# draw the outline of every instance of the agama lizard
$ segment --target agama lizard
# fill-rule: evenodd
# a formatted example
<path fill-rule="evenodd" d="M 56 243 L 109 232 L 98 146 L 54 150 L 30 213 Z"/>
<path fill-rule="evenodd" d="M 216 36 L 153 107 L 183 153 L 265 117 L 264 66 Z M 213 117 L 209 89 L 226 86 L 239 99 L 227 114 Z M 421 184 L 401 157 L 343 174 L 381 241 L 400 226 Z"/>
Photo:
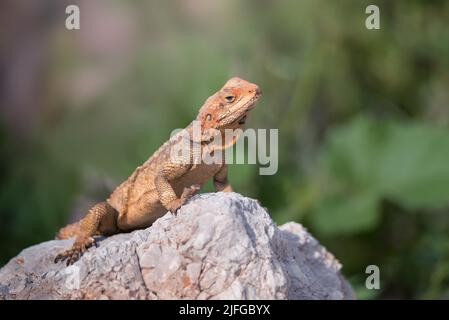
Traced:
<path fill-rule="evenodd" d="M 173 157 L 173 152 L 181 143 L 185 143 L 186 137 L 189 143 L 200 145 L 200 156 L 230 147 L 236 142 L 238 136 L 230 141 L 226 141 L 217 148 L 213 146 L 212 142 L 217 133 L 223 136 L 226 129 L 240 129 L 244 126 L 248 113 L 255 105 L 262 94 L 258 86 L 239 78 L 235 77 L 227 81 L 223 87 L 208 99 L 200 109 L 196 120 L 201 133 L 195 137 L 193 122 L 179 133 L 174 136 L 165 143 L 142 165 L 133 172 L 130 177 L 115 189 L 106 201 L 98 203 L 91 208 L 83 219 L 61 229 L 57 235 L 58 239 L 76 238 L 72 248 L 55 256 L 55 262 L 67 260 L 67 265 L 76 262 L 85 251 L 96 242 L 94 236 L 101 235 L 106 236 L 122 232 L 126 232 L 147 227 L 168 211 L 174 213 L 212 177 L 216 191 L 231 192 L 232 188 L 227 177 L 227 166 L 225 162 L 208 164 L 192 160 L 198 156 L 193 148 L 188 148 L 187 155 L 180 157 Z"/>

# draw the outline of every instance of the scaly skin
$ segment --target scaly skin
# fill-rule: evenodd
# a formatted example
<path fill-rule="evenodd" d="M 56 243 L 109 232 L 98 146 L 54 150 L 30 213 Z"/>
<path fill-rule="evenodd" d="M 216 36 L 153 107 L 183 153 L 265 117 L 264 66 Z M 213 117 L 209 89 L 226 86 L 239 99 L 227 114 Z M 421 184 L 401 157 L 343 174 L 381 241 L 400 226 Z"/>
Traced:
<path fill-rule="evenodd" d="M 200 110 L 196 119 L 200 129 L 200 135 L 195 133 L 193 123 L 162 145 L 143 165 L 138 167 L 127 180 L 116 189 L 105 202 L 99 203 L 92 207 L 83 219 L 60 230 L 57 236 L 58 239 L 76 238 L 72 248 L 55 256 L 55 262 L 67 260 L 67 266 L 77 261 L 84 251 L 94 244 L 96 235 L 109 235 L 147 227 L 168 211 L 174 213 L 212 177 L 216 191 L 231 192 L 232 188 L 228 181 L 227 174 L 227 166 L 224 162 L 209 164 L 192 161 L 197 158 L 232 146 L 238 138 L 238 135 L 230 141 L 224 141 L 224 129 L 241 129 L 244 125 L 248 113 L 255 105 L 261 95 L 259 86 L 236 77 L 231 79 L 216 93 L 208 98 Z M 187 148 L 188 152 L 173 156 L 173 150 L 185 149 L 186 142 L 190 145 L 202 146 L 201 149 Z M 224 142 L 219 145 L 212 143 L 217 134 L 221 134 Z"/>

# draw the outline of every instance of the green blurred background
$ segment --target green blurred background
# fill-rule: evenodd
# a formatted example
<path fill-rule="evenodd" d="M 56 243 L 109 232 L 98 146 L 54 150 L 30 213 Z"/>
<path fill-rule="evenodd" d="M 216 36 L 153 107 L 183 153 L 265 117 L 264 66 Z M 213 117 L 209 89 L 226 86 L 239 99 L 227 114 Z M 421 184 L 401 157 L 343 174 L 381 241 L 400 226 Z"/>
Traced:
<path fill-rule="evenodd" d="M 51 238 L 68 221 L 83 213 L 89 204 L 105 196 L 151 154 L 169 135 L 173 129 L 187 126 L 207 97 L 217 90 L 230 76 L 239 76 L 260 85 L 265 95 L 248 120 L 248 128 L 279 128 L 279 170 L 275 176 L 259 176 L 257 165 L 233 165 L 230 169 L 230 179 L 238 193 L 259 199 L 278 223 L 294 220 L 302 223 L 344 264 L 343 271 L 361 299 L 398 298 L 449 298 L 449 1 L 400 0 L 392 1 L 270 0 L 234 1 L 186 0 L 171 1 L 51 0 L 7 0 L 0 3 L 0 175 L 0 266 L 25 247 Z M 81 31 L 65 30 L 65 6 L 69 4 L 79 4 L 81 12 Z M 379 265 L 381 273 L 381 290 L 364 290 L 366 265 Z M 377 3 L 381 13 L 381 30 L 365 29 L 365 7 Z"/>

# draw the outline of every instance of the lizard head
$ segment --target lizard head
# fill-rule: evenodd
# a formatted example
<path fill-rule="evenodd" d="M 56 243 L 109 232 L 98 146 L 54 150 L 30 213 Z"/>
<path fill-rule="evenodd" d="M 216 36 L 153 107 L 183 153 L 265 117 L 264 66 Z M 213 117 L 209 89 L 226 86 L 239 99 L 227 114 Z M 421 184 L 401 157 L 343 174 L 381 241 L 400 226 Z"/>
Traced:
<path fill-rule="evenodd" d="M 202 131 L 204 132 L 210 129 L 214 129 L 222 131 L 226 129 L 237 129 L 243 127 L 247 118 L 249 111 L 254 107 L 261 95 L 261 91 L 257 85 L 249 82 L 237 77 L 234 77 L 227 81 L 223 87 L 217 92 L 206 100 L 205 104 L 200 109 L 197 119 L 201 124 Z"/>

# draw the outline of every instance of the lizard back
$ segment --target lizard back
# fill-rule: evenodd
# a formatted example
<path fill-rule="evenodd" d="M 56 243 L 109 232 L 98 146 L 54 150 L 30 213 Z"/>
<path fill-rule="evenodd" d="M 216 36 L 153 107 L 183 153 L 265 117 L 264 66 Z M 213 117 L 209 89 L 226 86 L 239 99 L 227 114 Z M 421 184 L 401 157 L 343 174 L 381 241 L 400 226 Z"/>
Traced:
<path fill-rule="evenodd" d="M 137 167 L 131 175 L 113 191 L 107 201 L 112 206 L 122 215 L 126 214 L 129 205 L 138 201 L 145 194 L 155 190 L 154 180 L 158 171 L 169 159 L 173 147 L 181 141 L 183 134 L 192 126 L 190 125 L 173 136 L 158 148 L 141 166 Z"/>

